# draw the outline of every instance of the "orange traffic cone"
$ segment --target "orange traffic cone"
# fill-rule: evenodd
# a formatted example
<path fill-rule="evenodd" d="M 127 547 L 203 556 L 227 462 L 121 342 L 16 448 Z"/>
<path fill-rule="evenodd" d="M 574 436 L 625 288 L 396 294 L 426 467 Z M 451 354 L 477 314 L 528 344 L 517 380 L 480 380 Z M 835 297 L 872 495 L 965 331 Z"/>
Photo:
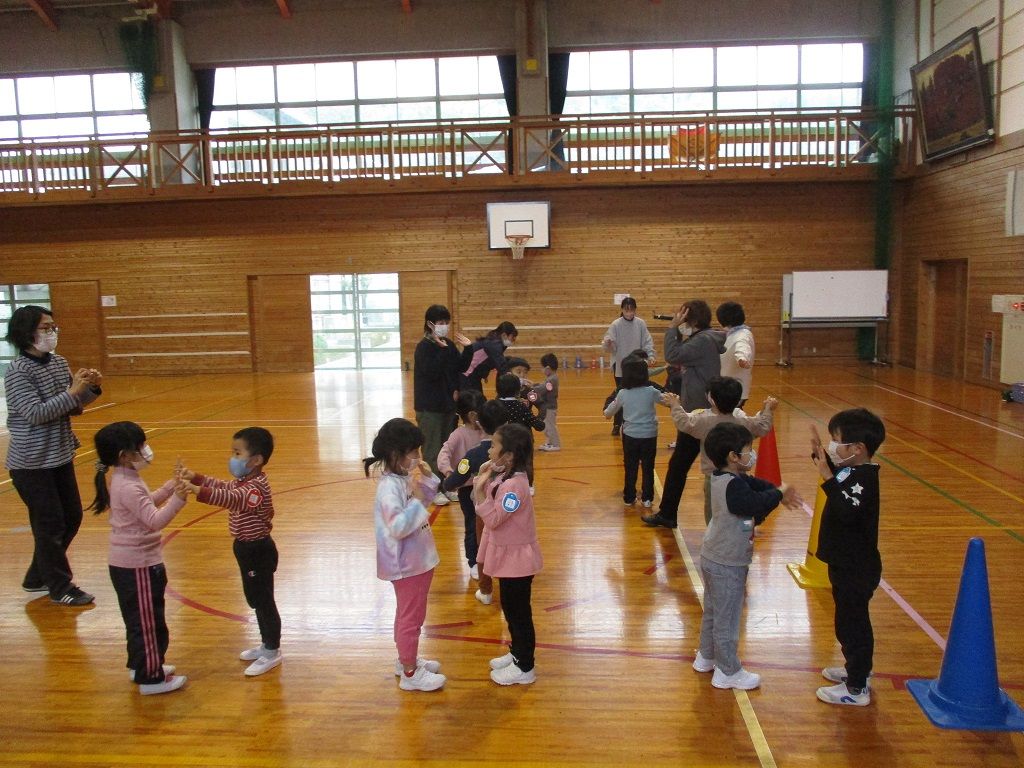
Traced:
<path fill-rule="evenodd" d="M 781 473 L 778 454 L 775 432 L 773 427 L 768 434 L 759 439 L 757 461 L 754 471 L 754 476 L 778 486 L 782 483 Z"/>
<path fill-rule="evenodd" d="M 816 556 L 819 534 L 821 516 L 827 499 L 825 492 L 819 487 L 817 492 L 805 559 L 804 563 L 790 563 L 786 566 L 799 586 L 804 589 L 817 588 L 827 588 L 831 586 L 828 574 L 827 565 Z"/>

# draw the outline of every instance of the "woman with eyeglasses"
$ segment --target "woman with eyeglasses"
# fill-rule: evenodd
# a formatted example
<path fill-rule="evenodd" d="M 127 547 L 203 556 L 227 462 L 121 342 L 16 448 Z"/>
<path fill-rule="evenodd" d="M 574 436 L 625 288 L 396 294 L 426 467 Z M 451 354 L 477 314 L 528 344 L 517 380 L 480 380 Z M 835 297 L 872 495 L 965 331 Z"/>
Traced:
<path fill-rule="evenodd" d="M 80 443 L 71 428 L 70 419 L 100 395 L 101 374 L 95 369 L 79 369 L 73 376 L 65 358 L 55 353 L 59 332 L 50 309 L 29 305 L 16 309 L 9 321 L 5 339 L 21 353 L 10 365 L 4 376 L 8 416 L 9 444 L 6 462 L 14 486 L 27 507 L 34 540 L 34 555 L 22 585 L 26 592 L 48 592 L 52 602 L 70 607 L 92 603 L 95 597 L 74 585 L 67 550 L 82 523 L 83 511 L 73 464 L 74 454 Z"/>

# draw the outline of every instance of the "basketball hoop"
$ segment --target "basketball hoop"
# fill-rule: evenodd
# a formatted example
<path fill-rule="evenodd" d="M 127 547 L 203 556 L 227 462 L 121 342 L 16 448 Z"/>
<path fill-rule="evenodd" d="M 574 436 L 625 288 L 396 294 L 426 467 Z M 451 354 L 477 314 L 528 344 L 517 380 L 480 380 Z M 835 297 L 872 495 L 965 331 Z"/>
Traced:
<path fill-rule="evenodd" d="M 524 258 L 525 250 L 532 237 L 527 235 L 508 235 L 506 238 L 514 260 L 520 260 Z"/>

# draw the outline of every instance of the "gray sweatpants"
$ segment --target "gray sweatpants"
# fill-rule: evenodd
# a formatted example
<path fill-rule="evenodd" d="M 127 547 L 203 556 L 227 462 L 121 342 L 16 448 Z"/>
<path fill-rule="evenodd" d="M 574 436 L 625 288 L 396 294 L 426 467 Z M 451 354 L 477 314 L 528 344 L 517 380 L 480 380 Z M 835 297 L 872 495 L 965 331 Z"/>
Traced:
<path fill-rule="evenodd" d="M 552 446 L 560 447 L 560 438 L 557 426 L 557 409 L 547 409 L 544 416 L 545 429 L 544 430 L 547 443 Z"/>
<path fill-rule="evenodd" d="M 700 637 L 700 654 L 707 659 L 713 659 L 717 667 L 726 675 L 735 674 L 742 666 L 738 656 L 738 642 L 746 582 L 749 566 L 727 566 L 709 560 L 701 556 L 701 570 L 704 583 L 704 609 Z"/>

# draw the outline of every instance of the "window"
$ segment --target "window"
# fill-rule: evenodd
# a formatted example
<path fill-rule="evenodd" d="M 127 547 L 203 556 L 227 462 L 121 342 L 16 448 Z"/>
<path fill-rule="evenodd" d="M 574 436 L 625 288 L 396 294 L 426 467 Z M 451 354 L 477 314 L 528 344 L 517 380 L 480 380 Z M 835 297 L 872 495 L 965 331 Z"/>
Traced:
<path fill-rule="evenodd" d="M 315 369 L 342 369 L 359 370 L 371 368 L 396 369 L 401 368 L 398 273 L 350 275 L 310 275 L 310 292 Z"/>
<path fill-rule="evenodd" d="M 235 128 L 337 124 L 368 124 L 399 121 L 435 121 L 441 119 L 483 119 L 508 117 L 496 56 L 462 56 L 458 57 L 372 60 L 267 66 L 218 68 L 215 81 L 214 112 L 210 122 L 212 128 Z M 0 119 L 3 114 L 4 93 L 0 89 Z"/>
<path fill-rule="evenodd" d="M 571 53 L 565 108 L 566 114 L 599 114 L 677 112 L 705 112 L 732 110 L 759 112 L 782 109 L 860 107 L 863 82 L 863 45 L 859 43 L 781 45 L 646 49 Z"/>
<path fill-rule="evenodd" d="M 140 96 L 128 72 L 59 76 L 40 76 L 0 79 L 0 137 L 5 139 L 83 136 L 149 133 L 150 124 Z"/>
<path fill-rule="evenodd" d="M 5 335 L 8 323 L 15 309 L 27 305 L 32 304 L 50 308 L 50 294 L 48 284 L 19 284 L 15 285 L 0 285 L 0 324 Z M 0 373 L 5 372 L 10 363 L 20 353 L 17 349 L 4 340 L 0 339 Z"/>

